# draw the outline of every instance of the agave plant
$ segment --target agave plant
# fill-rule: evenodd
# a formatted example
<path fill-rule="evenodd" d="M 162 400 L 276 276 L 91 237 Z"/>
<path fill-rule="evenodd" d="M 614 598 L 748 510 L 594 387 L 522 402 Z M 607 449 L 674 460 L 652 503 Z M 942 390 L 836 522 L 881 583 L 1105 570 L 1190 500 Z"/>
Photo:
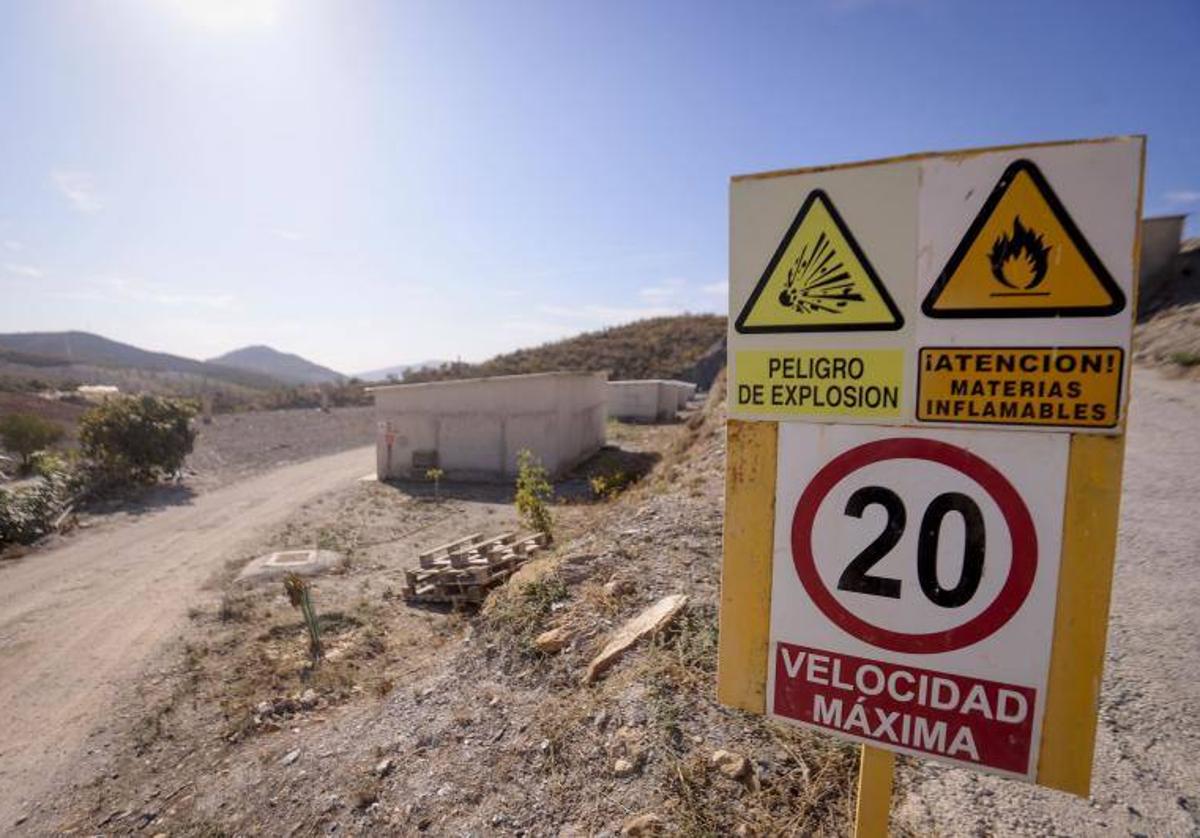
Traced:
<path fill-rule="evenodd" d="M 292 606 L 301 610 L 303 614 L 309 636 L 309 650 L 314 667 L 318 664 L 323 655 L 318 622 L 312 603 L 310 593 L 310 586 L 306 580 L 294 573 L 288 573 L 284 580 L 285 591 Z"/>

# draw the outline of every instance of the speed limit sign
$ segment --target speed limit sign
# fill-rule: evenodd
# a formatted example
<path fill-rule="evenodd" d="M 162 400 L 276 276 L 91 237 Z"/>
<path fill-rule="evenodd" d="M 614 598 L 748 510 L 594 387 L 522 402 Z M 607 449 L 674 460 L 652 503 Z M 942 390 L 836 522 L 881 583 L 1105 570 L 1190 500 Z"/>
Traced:
<path fill-rule="evenodd" d="M 1045 640 L 1053 627 L 1068 448 L 1066 436 L 995 432 L 933 432 L 885 427 L 788 424 L 779 428 L 776 525 L 768 698 L 770 715 L 897 750 L 1028 778 L 1034 776 L 1049 653 Z"/>

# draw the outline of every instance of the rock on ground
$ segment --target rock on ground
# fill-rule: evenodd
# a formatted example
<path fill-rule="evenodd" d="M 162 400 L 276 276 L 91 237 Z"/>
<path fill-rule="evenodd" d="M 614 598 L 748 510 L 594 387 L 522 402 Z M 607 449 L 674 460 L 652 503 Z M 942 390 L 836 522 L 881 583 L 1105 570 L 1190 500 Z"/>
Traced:
<path fill-rule="evenodd" d="M 551 654 L 560 651 L 571 642 L 574 633 L 566 626 L 560 626 L 548 630 L 539 635 L 534 641 L 535 648 L 544 653 Z"/>
<path fill-rule="evenodd" d="M 602 650 L 590 663 L 583 679 L 584 684 L 594 683 L 596 679 L 620 659 L 629 648 L 645 637 L 653 636 L 667 626 L 686 605 L 688 599 L 687 595 L 677 594 L 663 598 L 624 624 L 608 642 Z"/>

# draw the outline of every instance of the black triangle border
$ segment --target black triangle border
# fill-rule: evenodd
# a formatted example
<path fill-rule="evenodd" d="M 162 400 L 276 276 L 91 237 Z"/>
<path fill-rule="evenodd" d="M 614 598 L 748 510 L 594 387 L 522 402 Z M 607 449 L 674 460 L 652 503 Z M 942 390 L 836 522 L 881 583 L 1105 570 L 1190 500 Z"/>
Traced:
<path fill-rule="evenodd" d="M 904 327 L 904 318 L 884 286 L 866 255 L 860 247 L 831 200 L 823 189 L 814 189 L 807 196 L 769 263 L 735 321 L 735 330 L 741 334 L 876 331 L 895 331 Z M 745 322 L 765 288 L 798 229 L 814 203 L 818 200 L 822 203 L 894 319 L 893 323 L 857 324 L 745 326 Z"/>
<path fill-rule="evenodd" d="M 1110 316 L 1120 313 L 1126 307 L 1126 296 L 1093 250 L 1036 164 L 1027 159 L 1018 159 L 1008 166 L 923 301 L 921 307 L 922 313 L 933 319 L 1040 318 Z M 1037 189 L 1100 284 L 1110 294 L 1111 302 L 1105 306 L 1072 306 L 1033 308 L 979 308 L 936 311 L 934 305 L 1017 175 L 1023 171 L 1029 175 Z"/>

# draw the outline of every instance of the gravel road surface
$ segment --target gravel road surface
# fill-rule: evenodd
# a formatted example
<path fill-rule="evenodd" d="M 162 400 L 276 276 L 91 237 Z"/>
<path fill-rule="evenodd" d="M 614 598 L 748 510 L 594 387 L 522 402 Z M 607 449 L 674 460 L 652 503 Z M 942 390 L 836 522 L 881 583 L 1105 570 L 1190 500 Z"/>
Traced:
<path fill-rule="evenodd" d="M 1155 371 L 1137 367 L 1134 377 L 1115 582 L 1091 798 L 1087 799 L 926 762 L 901 772 L 909 793 L 898 802 L 897 821 L 920 835 L 1045 835 L 1200 836 L 1200 656 L 1200 460 L 1200 389 L 1194 381 L 1166 379 Z"/>
<path fill-rule="evenodd" d="M 8 829 L 55 789 L 75 765 L 86 736 L 109 719 L 118 689 L 139 674 L 163 644 L 181 632 L 189 606 L 195 603 L 201 586 L 261 530 L 279 523 L 306 502 L 348 484 L 372 470 L 374 449 L 369 446 L 280 468 L 233 485 L 191 497 L 186 503 L 154 510 L 124 525 L 79 535 L 57 547 L 0 565 L 0 752 L 0 834 Z"/>

